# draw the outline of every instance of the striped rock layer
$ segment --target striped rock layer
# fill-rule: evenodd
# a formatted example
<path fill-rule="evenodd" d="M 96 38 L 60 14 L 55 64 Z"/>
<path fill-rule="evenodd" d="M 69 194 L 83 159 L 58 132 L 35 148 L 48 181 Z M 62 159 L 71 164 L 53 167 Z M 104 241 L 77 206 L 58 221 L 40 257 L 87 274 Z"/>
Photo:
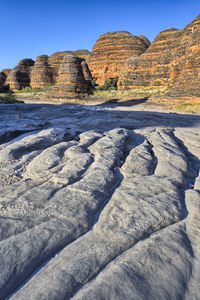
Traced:
<path fill-rule="evenodd" d="M 24 59 L 20 61 L 16 67 L 10 71 L 6 80 L 6 84 L 8 84 L 11 90 L 16 91 L 14 90 L 19 90 L 24 87 L 29 86 L 30 86 L 30 72 L 31 68 L 34 64 L 34 61 L 31 59 Z"/>
<path fill-rule="evenodd" d="M 49 96 L 53 98 L 73 98 L 79 96 L 83 96 L 89 92 L 89 81 L 86 80 L 84 76 L 83 66 L 82 65 L 83 59 L 82 59 L 71 54 L 66 54 L 68 55 L 65 55 L 61 64 L 58 73 L 58 77 L 55 85 L 48 93 Z M 88 68 L 87 65 L 86 68 Z"/>
<path fill-rule="evenodd" d="M 81 58 L 87 60 L 88 57 L 90 53 L 88 50 L 84 49 L 79 49 L 81 50 L 71 51 L 59 51 L 54 53 L 48 58 L 48 62 L 51 67 L 52 71 L 52 82 L 55 83 L 56 83 L 58 77 L 59 69 L 62 63 L 63 59 L 66 55 L 71 54 Z"/>
<path fill-rule="evenodd" d="M 139 36 L 135 36 L 130 33 L 126 31 L 113 31 L 104 34 L 100 36 L 95 44 L 89 57 L 87 61 L 93 77 L 97 79 L 97 84 L 103 85 L 106 79 L 110 78 L 119 77 L 123 65 L 126 59 L 134 55 L 137 56 L 141 55 L 149 46 L 150 44 L 149 40 L 145 37 L 140 35 Z"/>
<path fill-rule="evenodd" d="M 184 28 L 180 30 L 173 28 L 160 32 L 148 49 L 139 57 L 133 56 L 127 59 L 122 70 L 120 78 L 118 83 L 119 87 L 140 88 L 167 88 L 167 95 L 172 96 L 185 96 L 189 95 L 200 96 L 200 18 L 200 14 L 197 18 Z"/>
<path fill-rule="evenodd" d="M 30 78 L 31 76 L 31 80 L 30 84 L 32 88 L 39 87 L 43 87 L 43 86 L 52 82 L 52 76 L 53 76 L 51 67 L 48 63 L 48 56 L 46 55 L 40 55 L 42 56 L 38 56 L 35 62 L 34 66 L 31 71 Z"/>

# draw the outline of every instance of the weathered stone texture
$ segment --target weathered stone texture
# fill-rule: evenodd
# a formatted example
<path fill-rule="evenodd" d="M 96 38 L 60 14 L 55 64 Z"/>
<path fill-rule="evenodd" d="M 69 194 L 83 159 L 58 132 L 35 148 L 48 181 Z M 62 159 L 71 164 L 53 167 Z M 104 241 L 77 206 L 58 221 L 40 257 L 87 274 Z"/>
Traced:
<path fill-rule="evenodd" d="M 20 90 L 23 87 L 30 86 L 30 72 L 31 68 L 34 64 L 34 61 L 31 59 L 24 59 L 20 61 L 16 67 L 10 71 L 6 80 L 6 84 L 9 84 L 10 89 L 14 91 L 16 90 Z"/>
<path fill-rule="evenodd" d="M 6 76 L 7 77 L 11 70 L 10 68 L 4 68 L 6 69 L 2 69 L 1 73 L 2 71 Z"/>
<path fill-rule="evenodd" d="M 65 55 L 61 64 L 58 72 L 58 76 L 55 87 L 54 87 L 50 90 L 48 94 L 52 97 L 61 98 L 72 98 L 85 95 L 89 90 L 89 82 L 85 79 L 82 66 L 83 59 L 82 59 L 71 54 L 66 54 L 68 55 Z M 85 68 L 88 68 L 86 62 L 85 64 Z"/>
<path fill-rule="evenodd" d="M 122 70 L 119 82 L 119 86 L 132 88 L 149 87 L 158 88 L 169 87 L 168 94 L 172 96 L 183 95 L 193 95 L 197 96 L 200 95 L 200 82 L 199 78 L 200 74 L 200 15 L 195 20 L 185 27 L 184 29 L 180 30 L 173 28 L 160 32 L 146 52 L 139 57 L 132 56 L 131 58 L 127 59 Z"/>
<path fill-rule="evenodd" d="M 52 69 L 48 63 L 48 56 L 46 55 L 42 55 L 38 56 L 35 62 L 35 64 L 31 71 L 31 86 L 32 88 L 37 87 L 42 87 L 47 84 L 50 83 L 52 83 L 52 76 L 53 78 Z"/>
<path fill-rule="evenodd" d="M 69 51 L 59 51 L 54 53 L 49 57 L 48 62 L 52 69 L 53 77 L 52 79 L 54 83 L 57 81 L 59 69 L 63 60 L 63 59 L 66 55 L 70 54 L 74 55 L 83 59 L 87 59 L 90 53 L 88 50 L 82 49 L 83 50 Z"/>
<path fill-rule="evenodd" d="M 0 299 L 21 300 L 105 300 L 199 300 L 200 290 L 200 171 L 200 115 L 170 114 L 152 111 L 123 110 L 119 110 L 112 106 L 108 109 L 106 104 L 99 106 L 89 106 L 77 104 L 54 105 L 46 104 L 22 104 L 1 105 L 0 122 L 0 264 Z M 74 64 L 79 64 L 77 58 L 66 57 L 67 66 L 74 70 Z"/>
<path fill-rule="evenodd" d="M 4 72 L 0 72 L 0 86 L 4 85 L 5 82 L 7 77 L 5 73 Z"/>
<path fill-rule="evenodd" d="M 119 77 L 120 73 L 125 60 L 133 55 L 139 56 L 149 47 L 150 43 L 146 37 L 142 36 L 135 36 L 130 33 L 126 31 L 113 31 L 101 35 L 95 44 L 92 50 L 91 54 L 88 59 L 88 64 L 91 71 L 93 77 L 97 79 L 97 83 L 103 85 L 106 79 L 110 78 Z"/>

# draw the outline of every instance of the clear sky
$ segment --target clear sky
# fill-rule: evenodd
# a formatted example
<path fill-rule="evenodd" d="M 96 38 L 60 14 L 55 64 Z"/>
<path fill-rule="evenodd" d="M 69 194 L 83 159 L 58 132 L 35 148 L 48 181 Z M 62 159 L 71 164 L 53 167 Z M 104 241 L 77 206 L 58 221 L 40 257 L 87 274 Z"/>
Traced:
<path fill-rule="evenodd" d="M 141 0 L 106 0 L 97 1 L 93 0 L 87 0 L 83 1 L 77 0 L 66 1 L 62 0 L 36 0 L 32 1 L 28 0 L 0 0 L 0 70 L 7 67 L 13 68 L 22 58 L 30 58 L 35 59 L 38 55 L 45 54 L 51 55 L 55 51 L 83 49 L 91 50 L 95 42 L 100 35 L 109 31 L 122 30 L 126 30 L 134 34 L 142 34 L 148 37 L 152 41 L 160 31 L 171 27 L 182 28 L 194 19 L 200 12 L 200 0 Z"/>

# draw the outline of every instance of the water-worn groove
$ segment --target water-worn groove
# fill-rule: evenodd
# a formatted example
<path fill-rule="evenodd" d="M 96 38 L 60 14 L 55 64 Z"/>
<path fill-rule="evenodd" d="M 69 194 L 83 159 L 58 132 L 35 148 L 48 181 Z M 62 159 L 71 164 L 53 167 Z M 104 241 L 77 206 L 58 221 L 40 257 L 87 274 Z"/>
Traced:
<path fill-rule="evenodd" d="M 27 283 L 32 279 L 34 275 L 35 275 L 43 268 L 56 256 L 66 247 L 76 242 L 80 239 L 84 237 L 84 235 L 88 234 L 88 232 L 92 231 L 93 228 L 96 223 L 98 218 L 99 218 L 100 213 L 97 212 L 95 216 L 93 217 L 94 219 L 92 227 L 90 227 L 87 231 L 82 234 L 77 238 L 73 240 L 69 243 L 66 245 L 62 247 L 57 251 L 49 258 L 40 264 L 32 273 L 32 274 L 27 277 L 12 293 L 8 295 L 6 299 L 8 299 L 18 291 Z M 99 207 L 100 212 L 101 212 L 112 196 L 116 189 L 120 184 L 122 180 L 121 176 L 119 174 L 120 173 L 118 169 L 118 171 L 116 170 L 119 168 L 110 168 L 112 169 L 114 173 L 118 172 L 118 179 L 117 179 L 115 175 L 115 181 L 113 184 L 113 188 L 110 189 L 110 192 L 108 196 L 103 202 L 100 208 Z M 123 163 L 124 163 L 130 151 L 131 150 L 128 151 L 124 149 Z M 121 159 L 123 158 L 119 158 L 120 162 L 122 163 Z M 122 166 L 124 164 L 121 164 L 121 165 Z M 126 141 L 125 144 L 126 146 Z"/>

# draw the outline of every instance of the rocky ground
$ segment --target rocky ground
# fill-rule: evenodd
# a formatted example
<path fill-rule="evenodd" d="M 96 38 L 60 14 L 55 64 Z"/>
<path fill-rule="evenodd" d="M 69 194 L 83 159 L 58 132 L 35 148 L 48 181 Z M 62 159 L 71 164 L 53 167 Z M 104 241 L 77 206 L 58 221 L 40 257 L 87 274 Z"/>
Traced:
<path fill-rule="evenodd" d="M 200 222 L 199 218 L 200 210 L 200 114 L 180 114 L 132 109 L 127 106 L 63 104 L 29 104 L 0 104 L 0 240 L 0 260 L 1 264 L 0 281 L 0 299 L 60 299 L 135 299 L 185 299 L 198 300 L 200 293 L 199 283 L 200 279 Z"/>

